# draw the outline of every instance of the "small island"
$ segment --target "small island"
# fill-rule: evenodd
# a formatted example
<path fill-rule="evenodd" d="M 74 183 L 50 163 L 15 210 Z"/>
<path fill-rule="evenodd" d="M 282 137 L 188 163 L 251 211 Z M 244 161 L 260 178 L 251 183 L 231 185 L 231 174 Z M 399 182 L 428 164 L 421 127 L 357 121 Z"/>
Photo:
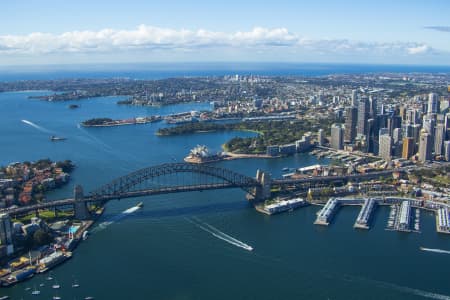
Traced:
<path fill-rule="evenodd" d="M 155 122 L 163 120 L 162 119 L 162 117 L 158 115 L 154 116 L 144 117 L 139 117 L 128 119 L 114 120 L 110 118 L 95 118 L 87 120 L 82 122 L 81 125 L 85 127 L 108 127 L 115 126 L 130 125 L 143 124 Z"/>

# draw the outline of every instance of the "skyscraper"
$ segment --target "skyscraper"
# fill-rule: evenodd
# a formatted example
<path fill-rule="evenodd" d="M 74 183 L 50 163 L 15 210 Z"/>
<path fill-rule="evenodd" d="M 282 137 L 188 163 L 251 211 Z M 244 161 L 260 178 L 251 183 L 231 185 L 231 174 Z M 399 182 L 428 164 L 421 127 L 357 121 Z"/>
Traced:
<path fill-rule="evenodd" d="M 379 156 L 383 158 L 383 159 L 387 161 L 391 160 L 392 156 L 391 154 L 392 152 L 392 137 L 386 132 L 384 133 L 379 135 Z"/>
<path fill-rule="evenodd" d="M 367 121 L 369 117 L 369 112 L 370 110 L 368 98 L 364 97 L 358 101 L 358 113 L 357 130 L 357 134 L 362 135 L 366 135 L 367 133 L 366 131 Z"/>
<path fill-rule="evenodd" d="M 414 109 L 410 109 L 406 111 L 405 121 L 410 124 L 418 124 L 419 122 L 419 114 L 418 110 Z"/>
<path fill-rule="evenodd" d="M 419 161 L 423 163 L 432 159 L 432 149 L 431 136 L 426 130 L 422 129 L 420 134 L 419 143 Z"/>
<path fill-rule="evenodd" d="M 12 231 L 11 220 L 8 214 L 0 214 L 0 247 L 5 246 L 7 255 L 9 255 L 13 253 Z"/>
<path fill-rule="evenodd" d="M 438 103 L 439 105 L 438 99 L 438 95 L 434 93 L 430 93 L 428 97 L 428 101 L 427 114 L 434 114 L 438 112 Z"/>
<path fill-rule="evenodd" d="M 395 128 L 393 131 L 392 137 L 393 139 L 393 143 L 396 144 L 400 143 L 401 140 L 402 142 L 402 129 L 400 128 Z"/>
<path fill-rule="evenodd" d="M 369 99 L 369 105 L 370 109 L 369 113 L 369 117 L 374 119 L 376 117 L 377 113 L 377 98 L 373 96 L 370 96 Z"/>
<path fill-rule="evenodd" d="M 409 159 L 414 153 L 414 139 L 411 137 L 407 137 L 403 138 L 403 139 L 402 158 L 407 159 Z"/>
<path fill-rule="evenodd" d="M 318 144 L 319 146 L 323 146 L 324 144 L 324 139 L 325 139 L 324 135 L 324 131 L 323 129 L 319 129 L 318 132 Z"/>
<path fill-rule="evenodd" d="M 444 157 L 446 161 L 450 161 L 450 141 L 445 141 L 444 144 Z"/>
<path fill-rule="evenodd" d="M 331 147 L 335 149 L 339 150 L 343 149 L 344 127 L 340 124 L 333 124 L 331 127 Z"/>
<path fill-rule="evenodd" d="M 356 107 L 347 107 L 346 109 L 345 128 L 344 141 L 348 143 L 353 143 L 354 140 L 356 136 L 357 116 L 358 112 Z"/>
<path fill-rule="evenodd" d="M 434 140 L 434 152 L 436 156 L 438 156 L 442 155 L 442 152 L 444 140 L 445 137 L 444 136 L 445 131 L 444 130 L 444 124 L 437 124 L 435 129 Z"/>
<path fill-rule="evenodd" d="M 357 105 L 357 90 L 352 90 L 351 97 L 351 106 L 352 106 L 356 107 Z"/>

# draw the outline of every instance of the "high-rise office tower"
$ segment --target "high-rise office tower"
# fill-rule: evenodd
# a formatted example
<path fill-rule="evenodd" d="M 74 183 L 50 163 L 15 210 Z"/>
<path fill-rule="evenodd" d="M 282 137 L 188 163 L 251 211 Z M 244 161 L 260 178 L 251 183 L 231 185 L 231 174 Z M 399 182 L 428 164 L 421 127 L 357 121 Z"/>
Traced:
<path fill-rule="evenodd" d="M 406 112 L 405 121 L 410 124 L 418 124 L 420 120 L 419 115 L 419 111 L 415 109 L 408 109 Z"/>
<path fill-rule="evenodd" d="M 426 130 L 422 129 L 420 134 L 419 143 L 419 161 L 423 163 L 432 159 L 432 149 L 431 136 Z"/>
<path fill-rule="evenodd" d="M 409 159 L 414 153 L 414 139 L 411 137 L 404 137 L 403 139 L 402 158 L 407 159 Z"/>
<path fill-rule="evenodd" d="M 366 125 L 367 127 L 367 121 L 369 118 L 369 114 L 370 110 L 368 98 L 364 97 L 359 100 L 358 105 L 358 113 L 357 130 L 357 134 L 360 135 L 366 135 L 367 133 L 366 129 L 367 131 Z"/>
<path fill-rule="evenodd" d="M 370 108 L 369 114 L 369 118 L 375 118 L 378 113 L 377 110 L 377 98 L 373 96 L 370 96 L 369 99 L 369 110 Z"/>
<path fill-rule="evenodd" d="M 356 136 L 357 118 L 357 116 L 358 112 L 356 107 L 347 107 L 346 110 L 345 126 L 344 141 L 348 143 L 353 143 L 354 140 Z"/>
<path fill-rule="evenodd" d="M 397 145 L 398 144 L 402 141 L 402 128 L 395 128 L 393 131 L 392 137 L 393 139 L 393 143 Z"/>
<path fill-rule="evenodd" d="M 324 131 L 323 129 L 319 129 L 318 132 L 318 144 L 319 146 L 323 146 L 324 145 L 324 141 L 325 137 L 324 138 L 325 133 L 324 135 Z"/>
<path fill-rule="evenodd" d="M 444 124 L 437 124 L 435 129 L 434 140 L 434 152 L 436 156 L 438 156 L 442 155 L 443 145 L 445 136 L 444 138 L 444 134 L 445 132 L 444 129 Z"/>
<path fill-rule="evenodd" d="M 445 137 L 446 141 L 448 139 L 450 139 L 450 113 L 447 113 L 444 118 Z"/>
<path fill-rule="evenodd" d="M 333 124 L 331 127 L 331 147 L 335 149 L 339 150 L 343 149 L 344 129 L 343 125 L 339 124 Z"/>
<path fill-rule="evenodd" d="M 444 144 L 444 156 L 446 161 L 450 161 L 450 141 L 445 141 Z"/>
<path fill-rule="evenodd" d="M 427 114 L 433 114 L 438 113 L 438 103 L 439 103 L 438 99 L 438 95 L 434 93 L 430 93 L 428 96 L 428 101 Z"/>
<path fill-rule="evenodd" d="M 379 156 L 386 160 L 386 161 L 391 160 L 392 156 L 391 154 L 392 152 L 392 138 L 387 132 L 382 134 L 380 132 L 379 139 L 379 153 L 378 151 Z"/>
<path fill-rule="evenodd" d="M 398 115 L 390 115 L 387 120 L 387 127 L 389 130 L 389 132 L 392 136 L 394 129 L 399 128 L 401 128 L 401 117 Z"/>
<path fill-rule="evenodd" d="M 351 97 L 351 106 L 352 106 L 356 107 L 357 105 L 357 90 L 352 90 Z"/>
<path fill-rule="evenodd" d="M 13 249 L 12 232 L 11 220 L 8 214 L 0 214 L 0 247 L 5 245 L 7 255 L 9 255 L 13 253 Z"/>
<path fill-rule="evenodd" d="M 375 140 L 375 134 L 376 126 L 375 119 L 369 119 L 367 122 L 367 128 L 366 147 L 365 152 L 373 153 L 377 153 L 378 151 L 378 141 Z"/>

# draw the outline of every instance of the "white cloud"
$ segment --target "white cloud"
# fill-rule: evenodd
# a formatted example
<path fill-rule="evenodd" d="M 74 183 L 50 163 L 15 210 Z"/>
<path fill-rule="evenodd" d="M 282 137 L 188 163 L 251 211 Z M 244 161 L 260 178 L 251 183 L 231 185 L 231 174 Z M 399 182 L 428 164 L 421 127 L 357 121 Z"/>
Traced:
<path fill-rule="evenodd" d="M 443 32 L 450 32 L 450 26 L 426 26 L 423 28 L 427 29 Z"/>
<path fill-rule="evenodd" d="M 208 48 L 220 48 L 239 50 L 243 48 L 258 51 L 283 48 L 290 48 L 294 50 L 314 51 L 321 54 L 334 53 L 348 55 L 356 54 L 363 55 L 408 55 L 423 54 L 431 52 L 432 48 L 422 43 L 410 42 L 397 42 L 389 43 L 354 41 L 343 39 L 307 39 L 289 31 L 285 28 L 278 28 L 270 29 L 257 26 L 250 31 L 239 31 L 230 33 L 217 31 L 178 29 L 174 29 L 140 25 L 136 29 L 130 30 L 105 29 L 97 31 L 72 31 L 59 34 L 53 34 L 36 32 L 26 35 L 6 35 L 0 36 L 0 54 L 18 54 L 79 53 L 97 53 L 135 50 L 150 51 L 160 49 L 171 51 L 181 50 L 186 51 Z"/>
<path fill-rule="evenodd" d="M 419 45 L 414 47 L 411 47 L 407 49 L 410 55 L 411 54 L 413 55 L 418 54 L 424 54 L 430 51 L 430 47 L 424 44 L 423 45 Z"/>

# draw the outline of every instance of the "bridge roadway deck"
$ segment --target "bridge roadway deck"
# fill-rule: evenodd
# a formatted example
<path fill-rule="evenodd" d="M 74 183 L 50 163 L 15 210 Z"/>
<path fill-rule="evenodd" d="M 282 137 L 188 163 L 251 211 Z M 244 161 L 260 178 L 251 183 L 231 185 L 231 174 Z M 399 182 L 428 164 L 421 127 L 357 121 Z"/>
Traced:
<path fill-rule="evenodd" d="M 216 184 L 209 184 L 160 188 L 156 189 L 150 189 L 138 191 L 132 191 L 116 194 L 93 196 L 86 196 L 83 201 L 86 202 L 96 202 L 107 201 L 115 199 L 119 199 L 137 197 L 148 196 L 162 194 L 184 192 L 207 190 L 233 188 L 250 188 L 255 187 L 255 184 L 251 184 L 249 183 L 244 186 L 230 183 L 218 183 Z M 364 179 L 375 178 L 391 174 L 397 170 L 387 170 L 385 171 L 375 172 L 364 174 L 337 176 L 322 176 L 298 179 L 286 179 L 272 180 L 272 185 L 282 185 L 325 182 L 330 182 L 338 180 Z M 56 200 L 37 204 L 29 206 L 3 210 L 2 212 L 11 214 L 12 215 L 18 215 L 33 211 L 63 206 L 74 205 L 75 201 L 72 197 L 66 199 Z"/>
<path fill-rule="evenodd" d="M 326 182 L 330 182 L 340 180 L 348 180 L 357 179 L 355 180 L 363 179 L 378 178 L 381 176 L 389 175 L 396 171 L 402 171 L 400 170 L 386 170 L 384 171 L 374 172 L 363 174 L 346 175 L 340 176 L 319 176 L 306 178 L 294 179 L 284 179 L 272 180 L 272 185 L 283 185 L 296 184 L 309 183 Z"/>
<path fill-rule="evenodd" d="M 172 193 L 196 191 L 210 190 L 232 188 L 243 188 L 240 186 L 229 183 L 219 183 L 217 184 L 210 184 L 198 185 L 175 187 L 169 187 L 136 191 L 131 191 L 118 194 L 94 196 L 88 196 L 84 197 L 83 202 L 102 202 L 116 199 L 120 199 L 155 195 Z M 3 212 L 13 215 L 18 215 L 33 211 L 34 211 L 62 206 L 70 206 L 75 204 L 75 198 L 68 198 L 66 199 L 56 200 L 18 208 L 4 210 Z M 252 185 L 243 186 L 251 189 Z"/>

